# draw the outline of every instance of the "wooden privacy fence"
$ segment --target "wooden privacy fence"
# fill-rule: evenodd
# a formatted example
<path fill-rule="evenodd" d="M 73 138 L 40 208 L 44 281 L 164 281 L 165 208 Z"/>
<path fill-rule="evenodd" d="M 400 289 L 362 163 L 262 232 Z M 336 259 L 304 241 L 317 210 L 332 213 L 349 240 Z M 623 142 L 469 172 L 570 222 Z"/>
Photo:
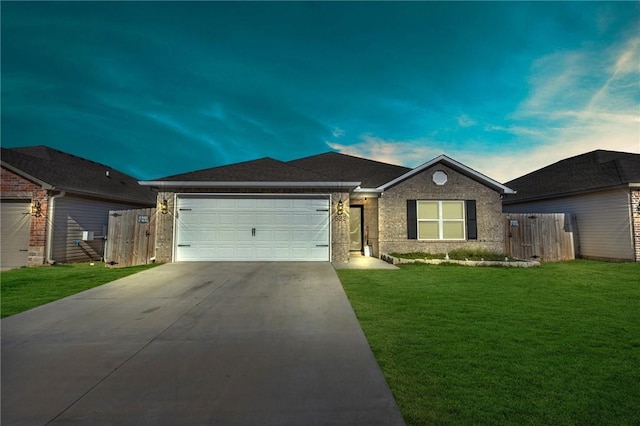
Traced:
<path fill-rule="evenodd" d="M 525 213 L 507 213 L 505 221 L 505 253 L 512 257 L 527 260 L 531 259 L 545 261 L 554 261 L 573 260 L 579 253 L 577 229 L 575 215 L 561 213 L 545 214 Z"/>
<path fill-rule="evenodd" d="M 119 268 L 146 264 L 151 263 L 154 255 L 156 224 L 155 226 L 156 208 L 147 208 L 132 210 L 120 210 L 110 211 L 109 215 L 108 230 L 105 254 L 105 262 L 108 267 Z"/>

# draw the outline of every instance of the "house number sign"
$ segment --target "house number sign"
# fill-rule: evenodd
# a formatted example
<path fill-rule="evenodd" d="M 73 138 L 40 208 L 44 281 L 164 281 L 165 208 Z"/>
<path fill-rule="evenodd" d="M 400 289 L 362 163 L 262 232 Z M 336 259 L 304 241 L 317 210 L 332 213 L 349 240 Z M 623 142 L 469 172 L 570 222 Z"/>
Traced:
<path fill-rule="evenodd" d="M 138 215 L 138 222 L 141 223 L 149 223 L 149 216 L 145 215 Z"/>

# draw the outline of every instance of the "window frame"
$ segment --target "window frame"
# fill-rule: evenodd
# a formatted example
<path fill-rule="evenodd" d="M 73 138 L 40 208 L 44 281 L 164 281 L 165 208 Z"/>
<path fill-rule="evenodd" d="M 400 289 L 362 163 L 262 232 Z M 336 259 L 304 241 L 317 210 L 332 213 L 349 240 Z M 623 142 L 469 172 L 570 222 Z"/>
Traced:
<path fill-rule="evenodd" d="M 416 221 L 416 239 L 423 241 L 467 241 L 467 219 L 466 204 L 465 200 L 433 200 L 424 199 L 420 200 L 416 200 L 416 209 L 415 213 Z M 437 203 L 438 207 L 438 219 L 421 219 L 419 213 L 420 203 Z M 443 203 L 459 203 L 461 208 L 462 216 L 461 218 L 449 219 L 443 217 Z M 420 222 L 427 223 L 438 223 L 438 238 L 421 238 L 420 233 Z M 444 223 L 462 223 L 462 238 L 444 238 Z"/>

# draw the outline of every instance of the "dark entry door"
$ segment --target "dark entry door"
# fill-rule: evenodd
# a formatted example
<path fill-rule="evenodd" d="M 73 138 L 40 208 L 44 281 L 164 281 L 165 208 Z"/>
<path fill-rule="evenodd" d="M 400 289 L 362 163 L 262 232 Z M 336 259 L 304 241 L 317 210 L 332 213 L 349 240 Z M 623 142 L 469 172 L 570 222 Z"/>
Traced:
<path fill-rule="evenodd" d="M 350 206 L 349 212 L 350 232 L 350 251 L 362 251 L 363 247 L 362 218 L 362 206 Z"/>

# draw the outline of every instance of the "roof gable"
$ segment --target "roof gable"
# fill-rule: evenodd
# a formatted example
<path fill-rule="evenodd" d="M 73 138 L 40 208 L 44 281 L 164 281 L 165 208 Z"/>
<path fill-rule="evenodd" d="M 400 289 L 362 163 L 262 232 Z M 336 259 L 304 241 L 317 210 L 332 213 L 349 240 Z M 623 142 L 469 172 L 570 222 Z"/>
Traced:
<path fill-rule="evenodd" d="M 140 186 L 135 178 L 123 173 L 108 166 L 88 160 L 45 146 L 10 148 L 2 148 L 1 164 L 10 170 L 36 182 L 47 189 L 52 189 L 66 191 L 116 200 L 147 204 L 155 203 L 155 194 L 148 188 Z"/>
<path fill-rule="evenodd" d="M 384 191 L 405 180 L 410 178 L 419 173 L 437 164 L 441 163 L 494 190 L 503 194 L 512 194 L 515 192 L 510 188 L 463 164 L 445 155 L 441 155 L 433 159 L 382 185 L 378 187 L 379 190 Z"/>
<path fill-rule="evenodd" d="M 517 195 L 511 196 L 505 202 L 547 198 L 608 188 L 624 185 L 640 184 L 640 154 L 602 150 L 597 150 L 565 159 L 520 177 L 507 183 L 518 191 Z"/>
<path fill-rule="evenodd" d="M 310 170 L 330 176 L 332 180 L 341 181 L 360 181 L 363 188 L 375 188 L 411 170 L 409 168 L 353 156 L 334 152 L 328 152 L 291 161 L 287 164 Z"/>

